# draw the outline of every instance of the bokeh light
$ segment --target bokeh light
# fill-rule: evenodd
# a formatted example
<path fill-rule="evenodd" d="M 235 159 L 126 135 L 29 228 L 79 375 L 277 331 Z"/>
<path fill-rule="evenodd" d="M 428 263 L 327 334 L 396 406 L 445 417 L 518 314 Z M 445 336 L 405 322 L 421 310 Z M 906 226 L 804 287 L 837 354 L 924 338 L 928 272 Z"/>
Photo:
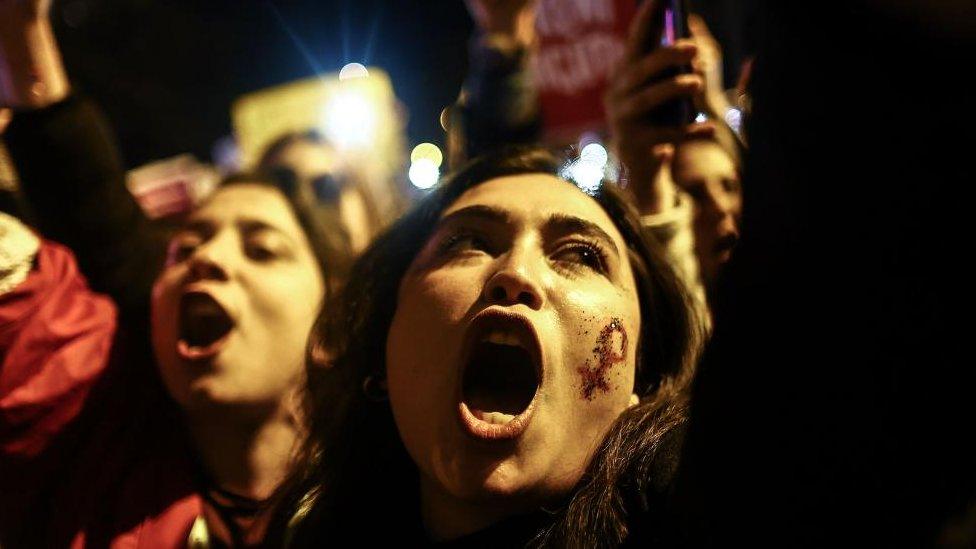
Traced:
<path fill-rule="evenodd" d="M 739 109 L 732 107 L 727 110 L 725 114 L 725 120 L 732 130 L 736 132 L 737 134 L 741 132 L 742 118 L 742 113 Z"/>
<path fill-rule="evenodd" d="M 420 189 L 429 189 L 436 185 L 439 179 L 440 175 L 439 167 L 432 160 L 425 158 L 419 158 L 411 164 L 408 174 L 411 184 Z"/>
<path fill-rule="evenodd" d="M 376 132 L 377 115 L 376 110 L 369 100 L 355 89 L 340 91 L 329 103 L 326 109 L 324 132 L 331 142 L 342 148 L 362 147 L 372 142 Z"/>
<path fill-rule="evenodd" d="M 584 146 L 580 154 L 581 161 L 597 166 L 602 169 L 607 165 L 609 158 L 608 152 L 602 144 L 594 142 Z"/>
<path fill-rule="evenodd" d="M 437 169 L 442 165 L 443 159 L 443 155 L 439 147 L 431 143 L 425 143 L 418 144 L 411 152 L 411 162 L 415 163 L 422 159 L 431 161 Z"/>
<path fill-rule="evenodd" d="M 357 78 L 363 78 L 368 76 L 368 71 L 365 66 L 359 63 L 349 63 L 342 67 L 339 73 L 339 81 Z"/>

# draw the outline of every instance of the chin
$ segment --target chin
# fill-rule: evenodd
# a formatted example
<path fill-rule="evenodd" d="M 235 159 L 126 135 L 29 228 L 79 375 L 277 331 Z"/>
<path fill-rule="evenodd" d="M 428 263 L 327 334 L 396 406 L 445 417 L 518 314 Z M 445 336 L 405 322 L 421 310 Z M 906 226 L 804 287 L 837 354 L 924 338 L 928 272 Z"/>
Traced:
<path fill-rule="evenodd" d="M 507 500 L 516 505 L 521 501 L 530 502 L 535 500 L 536 484 L 511 458 L 500 462 L 495 462 L 486 466 L 475 467 L 468 464 L 467 470 L 472 471 L 458 479 L 455 495 L 462 499 L 473 501 L 486 501 Z"/>
<path fill-rule="evenodd" d="M 186 396 L 183 405 L 187 410 L 199 410 L 227 404 L 230 402 L 219 388 L 219 384 L 208 376 L 193 381 L 189 388 L 185 392 Z"/>

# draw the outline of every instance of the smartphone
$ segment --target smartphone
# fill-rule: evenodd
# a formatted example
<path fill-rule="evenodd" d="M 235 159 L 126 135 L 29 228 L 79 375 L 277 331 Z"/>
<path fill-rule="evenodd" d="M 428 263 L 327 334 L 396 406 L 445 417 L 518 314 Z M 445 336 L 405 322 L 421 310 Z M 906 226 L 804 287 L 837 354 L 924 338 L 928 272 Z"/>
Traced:
<path fill-rule="evenodd" d="M 663 4 L 659 16 L 664 20 L 660 22 L 661 31 L 660 36 L 652 36 L 653 43 L 647 45 L 647 52 L 651 51 L 655 48 L 674 44 L 677 40 L 690 37 L 687 19 L 688 14 L 687 0 L 660 0 Z M 681 126 L 694 122 L 697 114 L 692 100 L 687 97 L 681 97 L 659 107 L 655 109 L 648 114 L 649 123 L 659 126 Z M 672 78 L 676 75 L 693 72 L 690 64 L 680 67 L 667 69 L 659 75 L 656 81 Z"/>

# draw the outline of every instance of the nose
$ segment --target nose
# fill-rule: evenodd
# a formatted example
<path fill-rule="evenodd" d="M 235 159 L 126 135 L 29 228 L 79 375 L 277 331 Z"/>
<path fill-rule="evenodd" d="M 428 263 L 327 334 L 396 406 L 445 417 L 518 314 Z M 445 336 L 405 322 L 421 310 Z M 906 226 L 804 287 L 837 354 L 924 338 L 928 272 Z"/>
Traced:
<path fill-rule="evenodd" d="M 211 241 L 198 246 L 189 259 L 189 274 L 190 282 L 205 280 L 218 281 L 225 281 L 229 279 L 228 271 L 226 267 L 226 262 L 221 260 L 220 242 Z"/>
<path fill-rule="evenodd" d="M 531 275 L 527 257 L 525 253 L 514 250 L 507 254 L 503 264 L 488 280 L 483 291 L 483 298 L 490 304 L 509 306 L 520 304 L 525 305 L 535 310 L 539 310 L 544 303 L 543 292 L 535 277 Z"/>

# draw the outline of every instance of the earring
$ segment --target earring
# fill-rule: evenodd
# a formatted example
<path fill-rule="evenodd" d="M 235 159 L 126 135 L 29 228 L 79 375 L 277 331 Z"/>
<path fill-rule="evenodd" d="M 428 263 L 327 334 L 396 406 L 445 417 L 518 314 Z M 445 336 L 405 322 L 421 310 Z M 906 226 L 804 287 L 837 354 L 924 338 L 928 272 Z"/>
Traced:
<path fill-rule="evenodd" d="M 388 399 L 387 385 L 385 376 L 374 374 L 365 378 L 362 387 L 363 392 L 367 399 L 374 402 L 382 402 Z"/>

